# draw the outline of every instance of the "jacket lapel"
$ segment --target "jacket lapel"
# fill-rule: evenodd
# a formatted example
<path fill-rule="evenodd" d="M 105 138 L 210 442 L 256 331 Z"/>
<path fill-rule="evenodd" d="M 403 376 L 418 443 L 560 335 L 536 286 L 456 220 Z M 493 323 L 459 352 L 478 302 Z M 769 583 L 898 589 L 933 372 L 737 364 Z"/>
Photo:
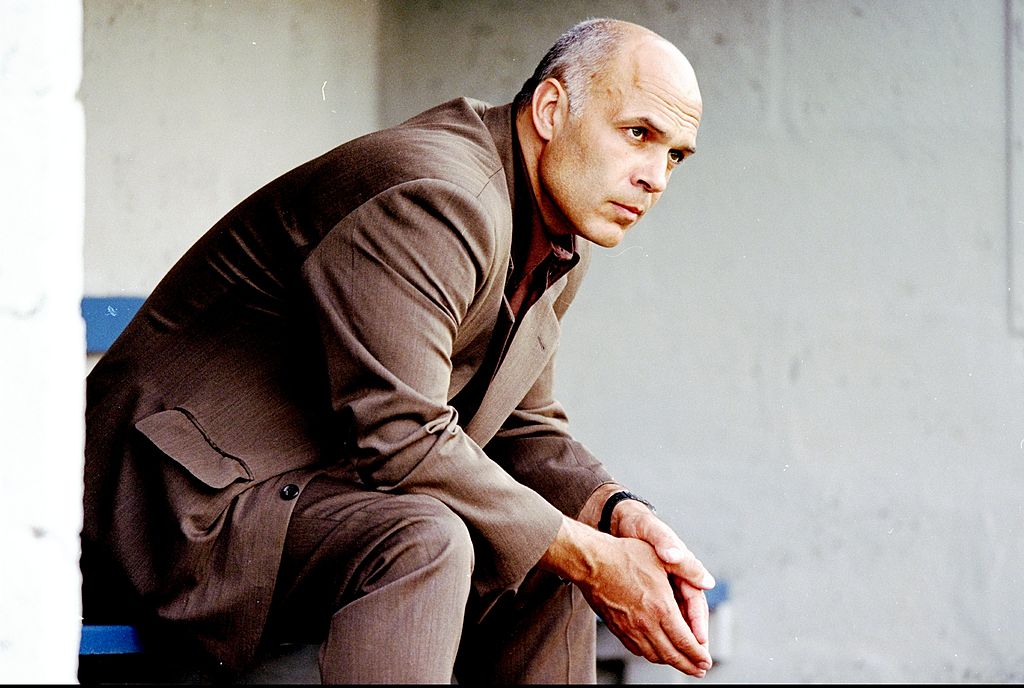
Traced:
<path fill-rule="evenodd" d="M 561 284 L 550 288 L 526 313 L 505 356 L 487 388 L 478 409 L 464 429 L 479 446 L 484 446 L 494 435 L 532 386 L 554 353 L 557 343 L 560 327 L 552 306 L 564 284 L 563 280 Z"/>
<path fill-rule="evenodd" d="M 554 353 L 557 343 L 560 327 L 552 306 L 567 282 L 564 278 L 543 293 L 539 300 L 528 309 L 504 357 L 492 378 L 476 411 L 465 426 L 466 433 L 482 448 L 491 439 L 532 386 Z M 490 131 L 503 164 L 510 199 L 516 199 L 512 129 L 512 110 L 511 103 L 481 111 L 481 117 Z M 511 327 L 512 312 L 504 295 L 496 326 L 500 328 Z M 468 375 L 462 375 L 456 384 L 460 390 L 468 380 Z"/>

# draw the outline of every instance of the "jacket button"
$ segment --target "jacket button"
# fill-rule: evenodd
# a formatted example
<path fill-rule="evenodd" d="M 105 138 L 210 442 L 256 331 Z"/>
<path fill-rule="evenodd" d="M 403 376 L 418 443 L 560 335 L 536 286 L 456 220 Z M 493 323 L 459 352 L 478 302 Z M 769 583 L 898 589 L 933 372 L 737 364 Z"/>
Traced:
<path fill-rule="evenodd" d="M 291 500 L 297 497 L 300 491 L 298 486 L 294 484 L 287 484 L 281 488 L 279 493 L 281 498 L 284 500 Z"/>

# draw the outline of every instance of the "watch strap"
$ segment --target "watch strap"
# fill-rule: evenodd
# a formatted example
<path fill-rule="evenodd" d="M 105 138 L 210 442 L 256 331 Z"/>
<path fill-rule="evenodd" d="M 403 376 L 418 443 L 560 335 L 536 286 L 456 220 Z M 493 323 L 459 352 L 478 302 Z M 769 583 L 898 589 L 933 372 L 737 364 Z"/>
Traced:
<path fill-rule="evenodd" d="M 620 502 L 624 500 L 634 500 L 642 503 L 655 512 L 653 505 L 646 500 L 626 490 L 622 490 L 611 495 L 605 502 L 598 525 L 598 530 L 606 534 L 610 534 L 611 519 L 615 506 Z"/>

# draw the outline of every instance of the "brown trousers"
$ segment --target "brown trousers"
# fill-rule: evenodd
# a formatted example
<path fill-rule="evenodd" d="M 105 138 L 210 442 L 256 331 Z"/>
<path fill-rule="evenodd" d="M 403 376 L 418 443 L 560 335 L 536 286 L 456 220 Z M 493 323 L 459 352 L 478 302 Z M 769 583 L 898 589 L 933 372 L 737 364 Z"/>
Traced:
<path fill-rule="evenodd" d="M 344 481 L 325 475 L 314 480 L 300 495 L 290 525 L 266 637 L 269 642 L 285 638 L 321 642 L 319 660 L 322 682 L 334 684 L 373 683 L 451 683 L 454 678 L 459 684 L 596 683 L 595 636 L 597 619 L 577 588 L 537 569 L 531 573 L 514 595 L 505 596 L 480 619 L 480 602 L 471 590 L 474 551 L 465 523 L 438 500 L 422 495 L 392 495 L 361 490 Z"/>

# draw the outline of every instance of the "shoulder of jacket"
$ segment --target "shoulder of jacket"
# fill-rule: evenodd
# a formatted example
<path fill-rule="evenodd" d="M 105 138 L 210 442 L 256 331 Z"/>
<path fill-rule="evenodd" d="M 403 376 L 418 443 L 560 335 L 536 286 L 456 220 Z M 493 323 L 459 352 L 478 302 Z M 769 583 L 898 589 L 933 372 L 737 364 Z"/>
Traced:
<path fill-rule="evenodd" d="M 352 143 L 348 152 L 368 161 L 365 175 L 400 183 L 415 179 L 435 179 L 452 183 L 478 195 L 498 176 L 504 181 L 502 157 L 481 117 L 480 102 L 459 98 L 439 105 L 399 124 L 370 134 Z"/>

